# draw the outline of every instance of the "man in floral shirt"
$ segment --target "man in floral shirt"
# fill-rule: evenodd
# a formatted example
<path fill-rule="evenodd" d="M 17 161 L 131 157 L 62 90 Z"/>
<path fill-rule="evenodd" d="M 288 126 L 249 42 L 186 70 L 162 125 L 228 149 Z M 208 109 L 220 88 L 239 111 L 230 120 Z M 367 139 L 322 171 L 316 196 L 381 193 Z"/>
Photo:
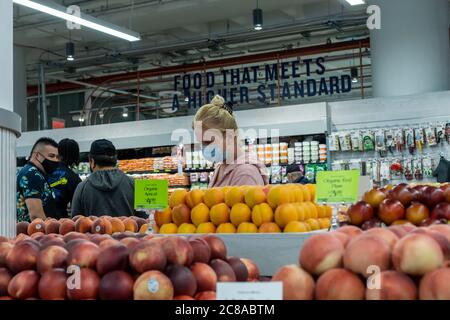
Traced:
<path fill-rule="evenodd" d="M 29 158 L 29 162 L 21 169 L 17 176 L 17 222 L 30 221 L 36 218 L 44 219 L 47 217 L 54 217 L 56 212 L 53 192 L 46 179 L 46 175 L 57 169 L 59 164 L 58 157 L 58 145 L 53 139 L 47 138 L 40 138 L 33 147 Z"/>

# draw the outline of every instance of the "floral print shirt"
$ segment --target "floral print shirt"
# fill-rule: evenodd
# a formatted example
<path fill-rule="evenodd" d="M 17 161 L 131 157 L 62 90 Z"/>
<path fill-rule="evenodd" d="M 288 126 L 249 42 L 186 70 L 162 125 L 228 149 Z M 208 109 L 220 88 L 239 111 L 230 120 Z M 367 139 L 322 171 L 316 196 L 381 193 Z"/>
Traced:
<path fill-rule="evenodd" d="M 21 169 L 17 175 L 17 190 L 16 194 L 17 204 L 17 222 L 27 221 L 31 223 L 31 220 L 28 209 L 24 200 L 31 198 L 41 199 L 44 211 L 47 217 L 52 217 L 55 213 L 54 194 L 43 173 L 35 166 L 30 161 Z"/>

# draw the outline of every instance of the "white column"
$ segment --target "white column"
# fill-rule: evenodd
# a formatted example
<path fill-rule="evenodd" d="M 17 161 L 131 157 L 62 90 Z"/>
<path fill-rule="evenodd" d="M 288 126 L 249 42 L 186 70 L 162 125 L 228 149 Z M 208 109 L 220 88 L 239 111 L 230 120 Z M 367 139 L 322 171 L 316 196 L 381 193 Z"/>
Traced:
<path fill-rule="evenodd" d="M 16 141 L 17 137 L 20 133 L 20 118 L 17 114 L 13 113 L 13 13 L 13 5 L 12 0 L 2 0 L 0 3 L 0 28 L 1 32 L 0 45 L 0 63 L 1 67 L 0 86 L 0 235 L 11 237 L 15 236 L 16 210 Z"/>
<path fill-rule="evenodd" d="M 26 65 L 25 54 L 25 49 L 22 47 L 14 46 L 13 51 L 13 58 L 14 62 L 13 69 L 14 75 L 13 73 L 14 80 L 13 84 L 14 88 L 13 87 L 14 92 L 13 101 L 14 112 L 18 114 L 23 119 L 21 127 L 22 131 L 27 131 L 27 98 L 26 100 L 27 94 Z"/>
<path fill-rule="evenodd" d="M 381 10 L 381 29 L 370 31 L 371 43 L 372 73 L 373 95 L 377 97 L 415 94 L 436 91 L 449 90 L 449 4 L 448 0 L 368 0 L 369 4 L 377 4 Z"/>

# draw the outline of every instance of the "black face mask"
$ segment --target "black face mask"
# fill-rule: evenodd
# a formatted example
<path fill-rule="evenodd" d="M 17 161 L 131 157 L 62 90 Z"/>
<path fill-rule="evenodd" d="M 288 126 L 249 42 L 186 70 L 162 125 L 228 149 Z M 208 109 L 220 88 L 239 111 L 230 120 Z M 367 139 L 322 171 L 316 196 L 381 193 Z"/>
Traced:
<path fill-rule="evenodd" d="M 59 162 L 57 161 L 53 161 L 46 159 L 48 158 L 43 158 L 45 159 L 41 162 L 41 164 L 47 174 L 52 174 L 59 166 Z"/>

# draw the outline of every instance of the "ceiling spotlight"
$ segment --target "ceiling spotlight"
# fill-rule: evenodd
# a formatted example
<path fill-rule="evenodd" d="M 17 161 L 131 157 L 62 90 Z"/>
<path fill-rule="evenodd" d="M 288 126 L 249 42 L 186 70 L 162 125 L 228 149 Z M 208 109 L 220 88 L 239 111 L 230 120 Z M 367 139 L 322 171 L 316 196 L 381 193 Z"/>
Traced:
<path fill-rule="evenodd" d="M 73 42 L 67 42 L 66 45 L 66 57 L 67 61 L 74 61 L 75 59 L 75 46 Z"/>
<path fill-rule="evenodd" d="M 128 116 L 128 110 L 129 109 L 125 108 L 123 110 L 122 116 L 123 118 L 127 118 Z"/>
<path fill-rule="evenodd" d="M 352 4 L 352 6 L 365 4 L 365 1 L 363 0 L 346 0 L 346 2 L 348 2 L 351 6 Z"/>
<path fill-rule="evenodd" d="M 358 69 L 356 67 L 352 67 L 351 69 L 351 73 L 352 83 L 357 83 L 358 81 Z"/>
<path fill-rule="evenodd" d="M 263 26 L 263 13 L 262 9 L 258 8 L 257 8 L 253 10 L 253 20 L 254 30 L 262 30 Z"/>
<path fill-rule="evenodd" d="M 185 97 L 184 101 L 187 102 L 189 102 L 189 97 Z"/>

